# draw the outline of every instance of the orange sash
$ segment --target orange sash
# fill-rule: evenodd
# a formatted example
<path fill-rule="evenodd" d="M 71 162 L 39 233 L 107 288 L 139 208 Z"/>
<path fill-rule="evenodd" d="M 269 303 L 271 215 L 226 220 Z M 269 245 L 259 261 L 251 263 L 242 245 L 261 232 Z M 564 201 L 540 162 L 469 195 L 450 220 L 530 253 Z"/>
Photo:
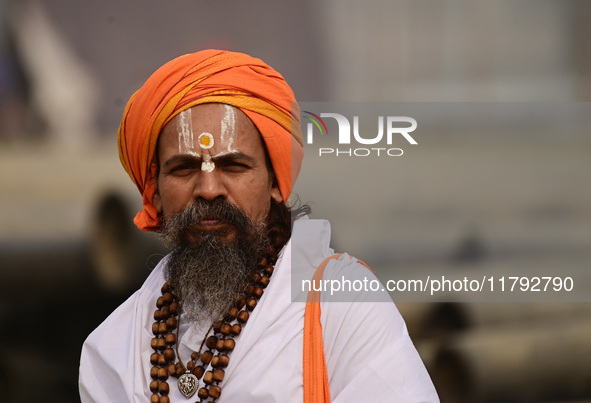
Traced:
<path fill-rule="evenodd" d="M 328 403 L 331 401 L 326 362 L 324 353 L 322 333 L 322 328 L 320 320 L 321 313 L 320 304 L 321 291 L 316 291 L 312 288 L 308 294 L 305 311 L 304 326 L 303 359 L 303 398 L 304 403 Z M 315 273 L 312 280 L 312 284 L 317 284 L 322 281 L 324 270 L 330 260 L 340 258 L 343 254 L 336 254 L 324 260 Z M 363 261 L 357 261 L 369 269 L 369 268 Z"/>

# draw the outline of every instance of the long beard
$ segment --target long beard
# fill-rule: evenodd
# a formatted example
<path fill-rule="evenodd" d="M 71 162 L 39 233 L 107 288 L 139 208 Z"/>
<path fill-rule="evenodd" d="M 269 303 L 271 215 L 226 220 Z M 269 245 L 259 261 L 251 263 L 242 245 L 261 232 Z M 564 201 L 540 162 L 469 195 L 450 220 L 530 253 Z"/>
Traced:
<path fill-rule="evenodd" d="M 256 269 L 257 264 L 269 246 L 269 240 L 264 224 L 255 224 L 236 207 L 222 200 L 207 201 L 200 199 L 194 204 L 165 221 L 163 236 L 170 242 L 176 245 L 166 266 L 165 275 L 170 281 L 182 305 L 183 312 L 189 321 L 207 324 L 222 318 L 242 293 Z M 201 231 L 195 229 L 195 225 L 204 218 L 217 219 L 228 224 L 234 236 L 228 237 L 229 230 L 217 231 Z"/>

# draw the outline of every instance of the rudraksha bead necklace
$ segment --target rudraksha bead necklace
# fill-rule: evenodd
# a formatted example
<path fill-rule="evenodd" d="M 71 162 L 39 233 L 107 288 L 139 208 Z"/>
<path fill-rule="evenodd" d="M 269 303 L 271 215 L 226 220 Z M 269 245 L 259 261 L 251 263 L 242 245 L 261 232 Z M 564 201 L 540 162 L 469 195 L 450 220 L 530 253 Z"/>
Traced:
<path fill-rule="evenodd" d="M 267 255 L 258 263 L 256 272 L 252 276 L 250 284 L 246 286 L 244 292 L 221 320 L 216 321 L 207 332 L 198 352 L 193 352 L 190 360 L 185 367 L 180 358 L 177 341 L 181 310 L 181 306 L 170 283 L 166 282 L 162 288 L 162 296 L 158 298 L 154 315 L 155 322 L 152 326 L 153 337 L 150 345 L 154 351 L 149 358 L 153 366 L 150 371 L 151 403 L 170 403 L 168 377 L 172 376 L 178 378 L 177 384 L 179 390 L 188 399 L 196 393 L 202 403 L 211 398 L 214 403 L 221 394 L 220 384 L 224 378 L 224 369 L 229 365 L 229 355 L 235 346 L 235 337 L 239 335 L 270 281 L 278 255 L 275 248 L 269 248 Z M 203 379 L 205 385 L 198 389 L 199 379 Z M 201 354 L 204 344 L 207 349 Z M 211 369 L 206 371 L 209 364 Z"/>

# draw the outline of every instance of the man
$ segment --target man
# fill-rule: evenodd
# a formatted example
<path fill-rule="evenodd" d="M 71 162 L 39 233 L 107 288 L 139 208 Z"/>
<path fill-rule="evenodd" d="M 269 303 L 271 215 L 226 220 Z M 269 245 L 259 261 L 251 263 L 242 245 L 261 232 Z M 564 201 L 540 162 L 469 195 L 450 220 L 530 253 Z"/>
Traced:
<path fill-rule="evenodd" d="M 375 278 L 367 268 L 348 255 L 338 256 L 329 248 L 330 228 L 326 221 L 302 217 L 305 208 L 291 213 L 297 217 L 291 229 L 290 209 L 285 205 L 303 160 L 302 136 L 299 127 L 299 112 L 293 93 L 282 76 L 261 61 L 240 53 L 209 50 L 179 57 L 160 68 L 128 102 L 119 131 L 119 148 L 122 163 L 143 196 L 143 208 L 134 220 L 141 230 L 160 232 L 173 249 L 153 271 L 141 288 L 88 337 L 83 348 L 80 367 L 80 390 L 82 402 L 174 402 L 195 401 L 252 402 L 429 402 L 438 400 L 432 384 L 408 336 L 403 320 L 390 300 L 380 303 L 366 293 L 356 293 L 345 302 L 332 302 L 294 286 L 295 279 L 330 278 Z"/>

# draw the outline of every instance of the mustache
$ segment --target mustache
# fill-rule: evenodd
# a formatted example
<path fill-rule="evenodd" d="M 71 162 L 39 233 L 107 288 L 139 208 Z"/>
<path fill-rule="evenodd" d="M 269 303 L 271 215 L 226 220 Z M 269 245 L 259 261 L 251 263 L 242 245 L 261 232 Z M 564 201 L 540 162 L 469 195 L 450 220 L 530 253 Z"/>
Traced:
<path fill-rule="evenodd" d="M 170 218 L 164 220 L 163 235 L 177 244 L 184 244 L 184 235 L 191 233 L 201 233 L 195 228 L 201 220 L 217 220 L 223 223 L 232 225 L 238 232 L 245 233 L 249 231 L 253 224 L 250 218 L 236 206 L 220 198 L 212 200 L 198 199 L 192 204 Z M 208 232 L 215 235 L 215 232 L 225 233 L 227 229 Z"/>
<path fill-rule="evenodd" d="M 249 218 L 234 206 L 228 203 L 213 202 L 205 203 L 200 202 L 187 208 L 170 219 L 174 222 L 184 221 L 186 232 L 181 231 L 175 236 L 185 241 L 175 245 L 167 265 L 165 275 L 171 282 L 177 295 L 182 302 L 183 310 L 189 320 L 208 326 L 214 321 L 221 318 L 242 294 L 245 286 L 257 268 L 257 264 L 270 246 L 268 232 L 261 226 L 257 227 L 253 226 L 237 233 L 233 240 L 228 241 L 216 235 L 213 231 L 201 231 L 190 223 L 204 218 L 215 218 L 241 226 L 240 221 L 249 222 Z M 173 222 L 170 227 L 176 227 Z"/>

